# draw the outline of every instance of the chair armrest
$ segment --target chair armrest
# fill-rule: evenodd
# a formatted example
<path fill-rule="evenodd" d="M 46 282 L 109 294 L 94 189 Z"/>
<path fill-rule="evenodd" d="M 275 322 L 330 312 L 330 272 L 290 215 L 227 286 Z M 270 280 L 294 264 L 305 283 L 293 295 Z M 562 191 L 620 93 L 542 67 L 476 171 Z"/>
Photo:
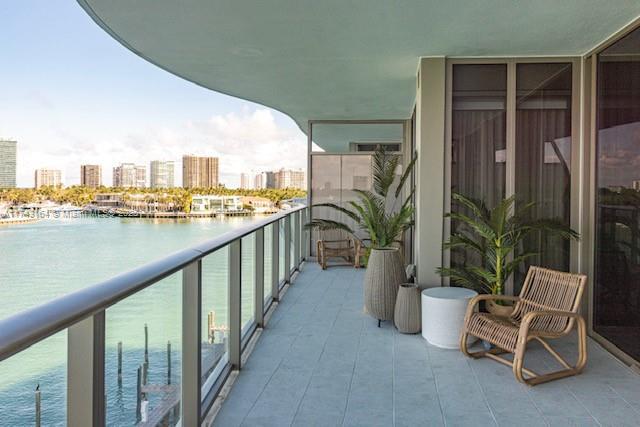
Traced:
<path fill-rule="evenodd" d="M 465 324 L 472 314 L 474 310 L 476 305 L 478 305 L 480 301 L 487 300 L 502 300 L 518 302 L 520 298 L 517 296 L 497 295 L 489 294 L 481 294 L 474 297 L 469 301 L 465 318 Z"/>
<path fill-rule="evenodd" d="M 540 311 L 533 311 L 529 312 L 523 317 L 520 325 L 519 334 L 521 337 L 526 336 L 531 326 L 531 324 L 537 317 L 544 316 L 567 317 L 573 319 L 581 323 L 585 323 L 583 316 L 578 313 L 568 311 L 558 310 L 542 310 Z"/>
<path fill-rule="evenodd" d="M 521 324 L 530 323 L 537 317 L 542 316 L 548 316 L 567 317 L 576 319 L 583 317 L 578 313 L 568 311 L 558 310 L 542 310 L 540 311 L 532 311 L 527 313 L 523 318 Z"/>

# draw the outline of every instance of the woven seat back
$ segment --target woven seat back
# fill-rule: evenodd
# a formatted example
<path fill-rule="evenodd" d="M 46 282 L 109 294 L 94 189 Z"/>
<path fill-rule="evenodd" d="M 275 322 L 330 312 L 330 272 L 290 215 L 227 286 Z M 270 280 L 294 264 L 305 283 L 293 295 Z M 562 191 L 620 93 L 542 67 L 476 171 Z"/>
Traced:
<path fill-rule="evenodd" d="M 331 230 L 318 230 L 317 236 L 318 240 L 323 242 L 323 246 L 327 248 L 340 249 L 345 249 L 351 247 L 351 235 L 347 231 L 338 229 L 333 229 Z"/>
<path fill-rule="evenodd" d="M 521 321 L 526 314 L 532 311 L 543 311 L 554 310 L 574 312 L 578 311 L 581 299 L 586 283 L 586 275 L 562 272 L 534 266 L 530 266 L 518 302 L 511 317 L 517 321 Z M 532 325 L 533 329 L 553 333 L 562 333 L 572 326 L 572 320 L 565 316 L 540 316 L 535 319 Z"/>

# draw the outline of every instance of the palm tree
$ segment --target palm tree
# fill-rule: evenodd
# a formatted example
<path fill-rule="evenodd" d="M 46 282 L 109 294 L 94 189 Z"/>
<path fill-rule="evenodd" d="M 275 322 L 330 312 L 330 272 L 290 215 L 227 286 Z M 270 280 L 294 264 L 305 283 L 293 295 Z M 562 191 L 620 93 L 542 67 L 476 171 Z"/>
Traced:
<path fill-rule="evenodd" d="M 334 209 L 344 214 L 355 222 L 356 226 L 367 234 L 373 249 L 381 249 L 390 247 L 393 243 L 398 241 L 402 233 L 413 225 L 413 215 L 414 209 L 411 204 L 413 189 L 397 210 L 397 204 L 401 195 L 402 189 L 412 170 L 416 160 L 416 155 L 407 166 L 393 192 L 391 188 L 396 179 L 396 171 L 400 160 L 399 156 L 387 153 L 383 145 L 375 153 L 373 157 L 373 191 L 353 189 L 359 200 L 347 202 L 349 208 L 332 203 L 322 203 L 313 205 L 312 207 L 326 207 Z M 360 241 L 355 230 L 343 222 L 325 219 L 314 219 L 305 227 L 323 230 L 344 230 Z"/>
<path fill-rule="evenodd" d="M 499 295 L 503 294 L 506 282 L 518 266 L 526 260 L 540 254 L 536 252 L 525 252 L 521 250 L 523 241 L 533 233 L 544 233 L 558 236 L 564 239 L 579 239 L 579 234 L 567 226 L 560 219 L 530 219 L 529 211 L 535 206 L 534 202 L 524 204 L 514 212 L 515 196 L 504 199 L 493 209 L 488 209 L 482 201 L 472 199 L 457 193 L 452 193 L 453 200 L 466 210 L 468 214 L 461 211 L 448 213 L 444 216 L 458 221 L 460 225 L 443 247 L 455 251 L 462 251 L 475 254 L 480 261 L 474 265 L 466 264 L 448 268 L 438 268 L 436 272 L 445 277 L 449 277 L 456 284 L 483 292 Z"/>

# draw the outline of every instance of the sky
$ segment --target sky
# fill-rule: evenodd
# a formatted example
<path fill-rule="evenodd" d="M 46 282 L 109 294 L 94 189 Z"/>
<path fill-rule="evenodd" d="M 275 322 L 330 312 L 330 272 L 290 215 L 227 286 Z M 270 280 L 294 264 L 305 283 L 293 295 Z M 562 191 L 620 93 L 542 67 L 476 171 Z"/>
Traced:
<path fill-rule="evenodd" d="M 102 164 L 104 185 L 111 185 L 113 167 L 127 161 L 148 166 L 151 160 L 175 160 L 176 185 L 181 183 L 181 158 L 184 153 L 220 157 L 220 181 L 229 187 L 238 187 L 240 173 L 285 168 L 306 168 L 306 137 L 289 117 L 272 109 L 205 89 L 162 70 L 140 58 L 119 44 L 96 25 L 74 0 L 21 0 L 0 2 L 0 59 L 0 137 L 18 140 L 17 181 L 18 187 L 33 187 L 35 169 L 44 167 L 62 170 L 64 186 L 79 184 L 80 164 Z"/>

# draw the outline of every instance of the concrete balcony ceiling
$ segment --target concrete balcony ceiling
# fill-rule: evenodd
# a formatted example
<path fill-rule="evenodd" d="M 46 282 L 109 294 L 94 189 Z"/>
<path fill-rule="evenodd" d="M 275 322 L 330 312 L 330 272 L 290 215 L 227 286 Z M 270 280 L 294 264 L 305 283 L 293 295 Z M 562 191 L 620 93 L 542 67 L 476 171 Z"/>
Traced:
<path fill-rule="evenodd" d="M 427 0 L 390 1 L 386 0 L 299 0 L 295 1 L 137 0 L 78 0 L 80 4 L 103 29 L 130 50 L 167 71 L 212 90 L 259 103 L 281 111 L 290 116 L 305 130 L 307 119 L 394 119 L 410 117 L 414 101 L 418 58 L 422 56 L 458 56 L 581 55 L 640 15 L 640 3 L 636 0 L 453 0 L 449 1 Z"/>

